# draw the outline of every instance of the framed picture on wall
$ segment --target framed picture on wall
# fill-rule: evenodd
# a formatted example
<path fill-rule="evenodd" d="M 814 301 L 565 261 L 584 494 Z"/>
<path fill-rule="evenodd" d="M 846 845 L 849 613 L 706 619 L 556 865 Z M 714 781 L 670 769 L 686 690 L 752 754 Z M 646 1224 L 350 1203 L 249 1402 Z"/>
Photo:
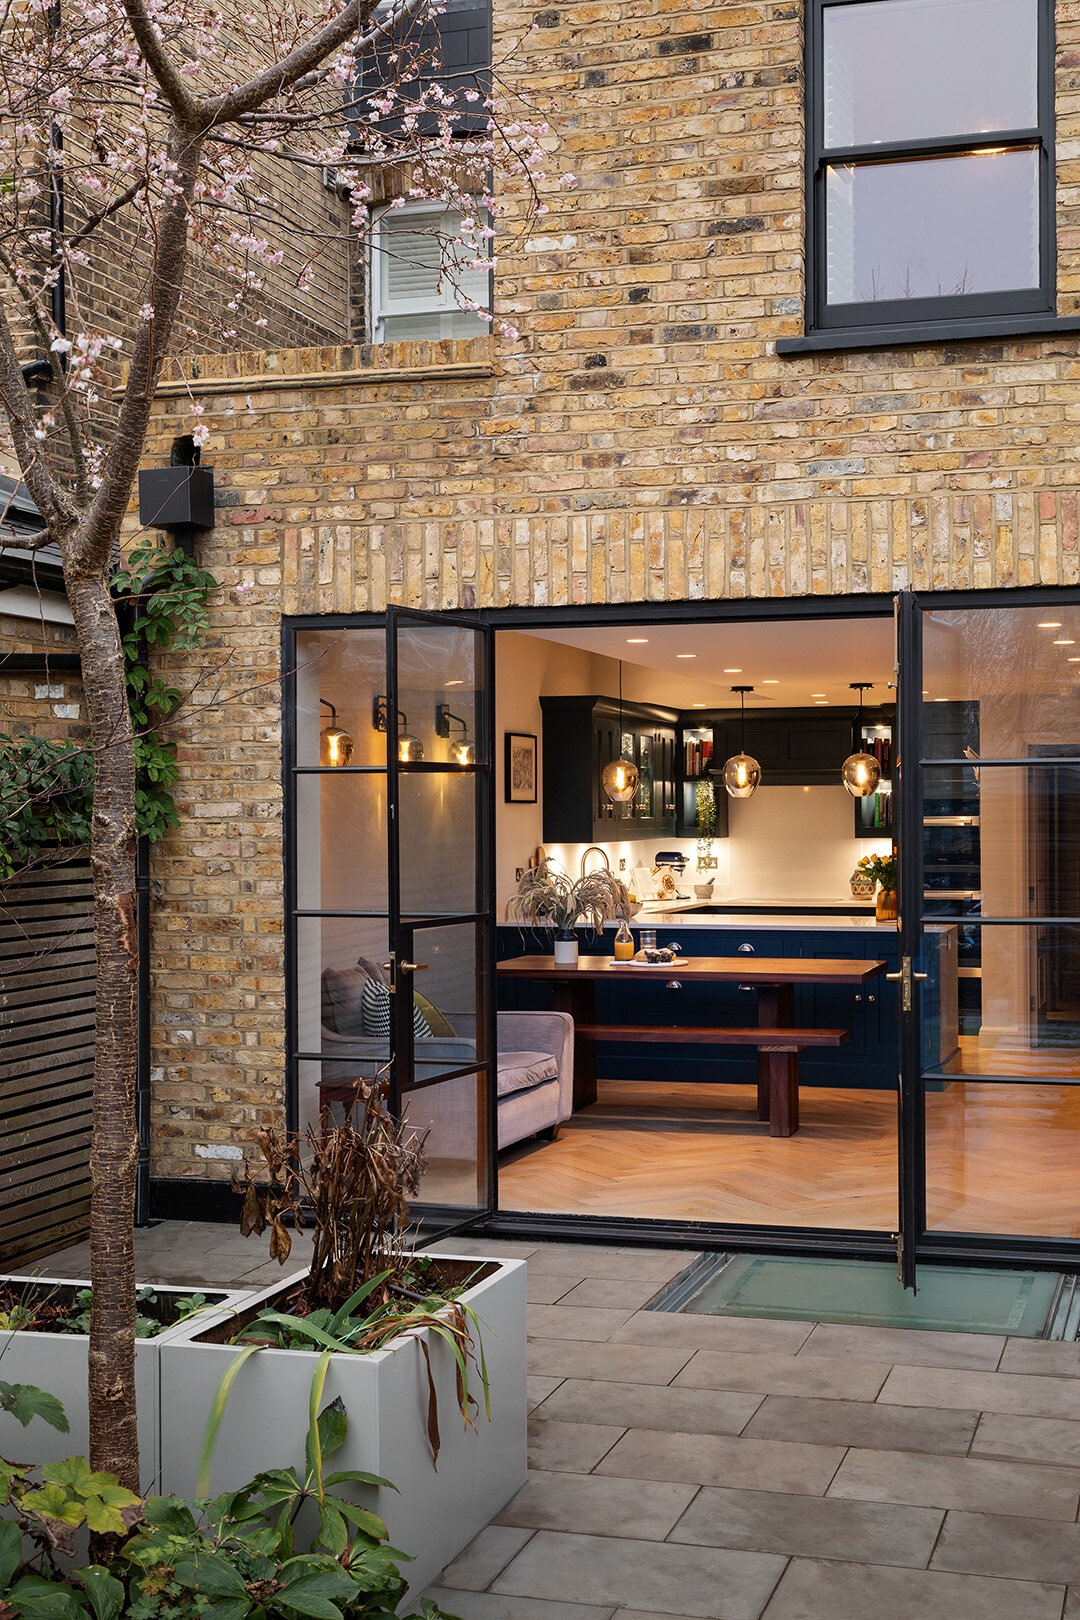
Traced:
<path fill-rule="evenodd" d="M 510 803 L 537 803 L 537 735 L 506 732 L 505 737 L 505 802 Z"/>

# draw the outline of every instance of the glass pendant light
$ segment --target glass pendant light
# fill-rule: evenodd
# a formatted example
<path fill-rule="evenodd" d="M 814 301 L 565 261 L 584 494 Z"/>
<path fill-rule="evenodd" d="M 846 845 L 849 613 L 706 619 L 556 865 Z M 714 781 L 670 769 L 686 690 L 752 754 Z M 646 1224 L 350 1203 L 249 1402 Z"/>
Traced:
<path fill-rule="evenodd" d="M 844 762 L 842 768 L 842 781 L 850 795 L 856 798 L 867 797 L 876 791 L 881 777 L 880 767 L 875 756 L 863 750 L 860 745 L 859 750 L 851 754 Z M 850 683 L 851 689 L 859 691 L 859 704 L 856 725 L 856 735 L 861 745 L 861 727 L 864 691 L 873 687 L 873 682 Z"/>
<path fill-rule="evenodd" d="M 622 660 L 619 665 L 619 727 L 618 731 L 620 755 L 605 766 L 601 777 L 603 790 L 612 801 L 618 803 L 627 803 L 633 800 L 638 790 L 641 777 L 638 768 L 632 761 L 621 758 L 622 736 Z"/>
<path fill-rule="evenodd" d="M 745 752 L 745 694 L 754 690 L 753 686 L 735 686 L 730 689 L 740 695 L 740 719 L 741 725 L 740 752 L 726 760 L 722 773 L 725 790 L 731 798 L 745 799 L 751 797 L 760 784 L 762 772 L 759 762 Z"/>
<path fill-rule="evenodd" d="M 405 764 L 422 762 L 424 755 L 422 744 L 417 736 L 411 735 L 405 728 L 398 738 L 397 749 L 398 761 Z M 400 717 L 403 727 L 407 728 L 408 723 L 406 715 L 400 711 Z"/>
<path fill-rule="evenodd" d="M 320 733 L 320 763 L 325 766 L 339 767 L 348 765 L 354 750 L 354 742 L 352 736 L 337 724 L 336 707 L 327 700 L 320 699 L 320 704 L 330 709 L 331 723 Z"/>

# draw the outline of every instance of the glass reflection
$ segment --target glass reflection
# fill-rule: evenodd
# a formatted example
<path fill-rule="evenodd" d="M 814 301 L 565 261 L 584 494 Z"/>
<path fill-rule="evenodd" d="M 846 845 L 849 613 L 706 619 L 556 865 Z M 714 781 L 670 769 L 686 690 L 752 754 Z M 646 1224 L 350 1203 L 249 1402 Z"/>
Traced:
<path fill-rule="evenodd" d="M 465 737 L 476 746 L 483 740 L 478 731 L 480 706 L 477 688 L 481 675 L 478 660 L 478 637 L 474 631 L 443 625 L 434 626 L 402 624 L 397 637 L 399 707 L 408 717 L 408 732 L 419 741 L 424 762 L 448 764 L 456 763 L 452 748 Z M 441 723 L 441 717 L 451 711 L 455 719 L 449 727 Z"/>
<path fill-rule="evenodd" d="M 383 775 L 333 773 L 298 775 L 295 779 L 296 805 L 296 878 L 297 906 L 303 910 L 385 910 L 388 903 L 387 853 L 387 784 Z"/>
<path fill-rule="evenodd" d="M 479 1208 L 488 1203 L 487 1142 L 488 1135 L 484 1076 L 471 1074 L 405 1094 L 402 1100 L 402 1116 L 410 1127 L 426 1136 L 425 1151 L 427 1162 L 416 1203 Z"/>
<path fill-rule="evenodd" d="M 982 1083 L 959 1079 L 928 1086 L 926 1101 L 927 1226 L 930 1231 L 1009 1234 L 1037 1237 L 1080 1238 L 1080 1201 L 1066 1192 L 1075 1183 L 1075 1167 L 1080 1146 L 1080 1085 Z"/>
<path fill-rule="evenodd" d="M 477 778 L 475 774 L 402 772 L 399 776 L 400 897 L 401 915 L 425 916 L 446 913 L 471 913 L 477 910 Z"/>
<path fill-rule="evenodd" d="M 1036 0 L 872 0 L 862 3 L 828 6 L 824 13 L 825 146 L 832 147 L 1032 128 L 1037 121 L 1037 54 L 1038 24 Z"/>
<path fill-rule="evenodd" d="M 1080 1080 L 1080 926 L 1063 924 L 1006 926 L 960 922 L 926 925 L 922 966 L 929 975 L 923 987 L 924 1063 L 928 1069 L 956 1073 Z"/>
<path fill-rule="evenodd" d="M 1080 756 L 1080 662 L 1071 661 L 1080 656 L 1080 608 L 1068 601 L 1049 612 L 1045 607 L 1008 607 L 971 610 L 930 610 L 923 615 L 923 757 L 928 760 L 950 758 L 1025 759 L 1045 749 Z"/>
<path fill-rule="evenodd" d="M 324 735 L 331 723 L 331 707 L 334 727 L 346 733 L 352 743 L 349 766 L 386 766 L 385 735 L 375 730 L 372 721 L 374 701 L 385 689 L 385 634 L 381 629 L 344 628 L 332 630 L 299 632 L 296 638 L 296 667 L 294 677 L 296 709 L 296 764 L 307 767 L 339 762 L 322 757 L 326 750 Z"/>
<path fill-rule="evenodd" d="M 1039 284 L 1039 223 L 1038 154 L 1032 147 L 1017 150 L 832 166 L 826 172 L 827 297 L 830 305 L 865 304 L 1037 288 Z"/>

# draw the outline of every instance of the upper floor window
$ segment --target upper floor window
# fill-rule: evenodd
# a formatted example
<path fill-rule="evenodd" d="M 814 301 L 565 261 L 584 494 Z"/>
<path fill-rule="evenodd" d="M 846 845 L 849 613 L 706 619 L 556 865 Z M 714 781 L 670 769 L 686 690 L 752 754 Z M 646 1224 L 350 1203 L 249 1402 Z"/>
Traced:
<path fill-rule="evenodd" d="M 469 306 L 474 303 L 490 311 L 490 272 L 470 263 L 489 251 L 483 238 L 475 237 L 469 243 L 462 242 L 462 214 L 438 203 L 422 202 L 381 210 L 373 220 L 371 239 L 371 332 L 373 342 L 457 339 L 488 335 L 491 322 Z M 476 224 L 487 224 L 486 210 L 477 209 Z"/>
<path fill-rule="evenodd" d="M 931 323 L 1052 311 L 1054 303 L 1052 45 L 1047 0 L 813 0 L 808 52 L 810 173 L 807 319 L 818 330 Z"/>
<path fill-rule="evenodd" d="M 485 103 L 492 89 L 492 25 L 491 0 L 445 0 L 438 13 L 423 7 L 400 22 L 361 58 L 355 90 L 357 118 L 351 120 L 354 139 L 363 139 L 366 98 L 394 84 L 402 109 L 419 99 L 436 83 L 448 99 L 420 114 L 415 134 L 436 136 L 440 131 L 440 118 L 448 118 L 452 135 L 465 136 L 486 132 L 489 114 Z M 378 130 L 383 138 L 403 133 L 404 125 L 400 114 L 379 119 Z M 381 0 L 372 16 L 378 18 L 389 10 L 390 0 Z"/>

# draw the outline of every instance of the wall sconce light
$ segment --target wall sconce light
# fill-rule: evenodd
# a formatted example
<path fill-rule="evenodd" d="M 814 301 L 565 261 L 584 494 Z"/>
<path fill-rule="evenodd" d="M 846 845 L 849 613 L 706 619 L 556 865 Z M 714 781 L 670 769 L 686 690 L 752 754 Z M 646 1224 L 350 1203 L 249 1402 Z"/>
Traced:
<path fill-rule="evenodd" d="M 862 749 L 861 724 L 865 689 L 871 689 L 874 683 L 868 682 L 850 683 L 851 689 L 859 691 L 859 703 L 856 725 L 857 750 L 846 758 L 842 767 L 843 784 L 851 796 L 858 798 L 867 797 L 876 791 L 881 777 L 880 767 L 876 758 Z"/>
<path fill-rule="evenodd" d="M 398 728 L 397 749 L 397 756 L 399 763 L 417 763 L 423 760 L 423 746 L 419 739 L 408 732 L 408 719 L 404 711 L 398 710 L 395 714 Z M 385 733 L 389 732 L 388 715 L 388 698 L 384 695 L 378 695 L 373 698 L 372 720 L 373 728 L 377 731 Z"/>
<path fill-rule="evenodd" d="M 435 712 L 435 727 L 437 736 L 451 738 L 451 722 L 460 726 L 462 735 L 450 744 L 450 755 L 452 762 L 462 767 L 476 765 L 478 756 L 475 744 L 469 740 L 467 723 L 460 717 L 452 713 L 447 703 L 438 703 Z"/>
<path fill-rule="evenodd" d="M 331 702 L 320 698 L 320 705 L 328 708 L 330 712 L 330 724 L 320 733 L 320 763 L 325 766 L 339 767 L 348 765 L 354 750 L 354 742 L 352 736 L 337 724 L 336 708 Z"/>
<path fill-rule="evenodd" d="M 762 773 L 759 762 L 745 752 L 745 694 L 754 690 L 753 686 L 733 686 L 731 690 L 740 695 L 740 718 L 741 724 L 740 753 L 732 756 L 725 762 L 722 773 L 725 790 L 731 798 L 749 799 L 760 785 Z"/>

